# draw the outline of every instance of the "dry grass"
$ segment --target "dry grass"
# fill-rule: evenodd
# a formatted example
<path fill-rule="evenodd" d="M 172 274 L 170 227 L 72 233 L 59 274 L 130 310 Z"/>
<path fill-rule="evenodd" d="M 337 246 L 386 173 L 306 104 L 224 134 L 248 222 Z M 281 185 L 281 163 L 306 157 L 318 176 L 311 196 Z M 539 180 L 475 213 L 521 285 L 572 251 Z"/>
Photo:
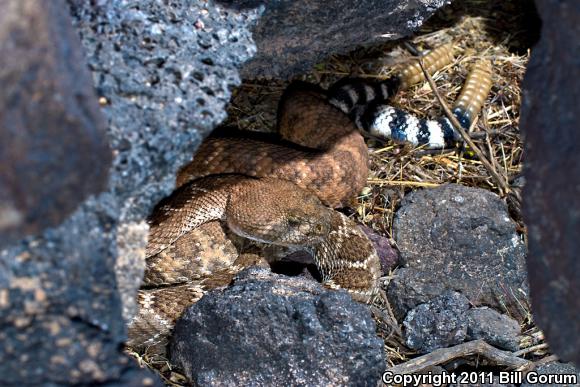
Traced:
<path fill-rule="evenodd" d="M 494 73 L 492 91 L 477 122 L 473 124 L 470 133 L 477 146 L 492 163 L 497 173 L 510 185 L 521 175 L 524 154 L 519 130 L 520 86 L 529 56 L 529 48 L 538 30 L 529 27 L 529 1 L 488 1 L 468 0 L 442 10 L 410 41 L 420 49 L 434 47 L 453 41 L 455 49 L 455 61 L 433 76 L 439 92 L 451 106 L 461 88 L 471 64 L 481 57 L 491 59 Z M 393 217 L 402 198 L 410 191 L 419 188 L 430 188 L 451 182 L 490 190 L 499 194 L 501 191 L 490 174 L 470 149 L 434 151 L 369 139 L 371 172 L 364 190 L 358 198 L 353 217 L 391 239 Z M 331 57 L 328 61 L 319 64 L 309 73 L 296 78 L 319 84 L 325 88 L 344 76 L 353 75 L 372 78 L 387 78 L 400 66 L 413 59 L 401 42 L 390 42 L 380 46 L 357 50 L 351 54 Z M 274 131 L 277 102 L 288 82 L 277 80 L 253 80 L 244 82 L 235 93 L 229 109 L 229 117 L 225 125 L 235 126 L 245 130 Z M 380 336 L 384 338 L 390 365 L 401 363 L 415 355 L 403 345 L 399 327 L 393 324 L 386 302 L 379 299 L 374 308 Z M 400 93 L 394 100 L 394 104 L 421 117 L 436 117 L 444 114 L 429 85 L 425 82 Z M 528 357 L 541 357 L 547 353 L 542 334 L 534 327 L 528 310 L 528 319 L 522 324 L 524 335 L 521 346 Z M 508 199 L 511 214 L 524 238 L 525 227 L 521 220 L 517 187 Z M 168 384 L 180 386 L 183 381 L 182 376 L 171 371 L 164 362 L 152 364 L 157 370 L 161 368 Z"/>
<path fill-rule="evenodd" d="M 152 356 L 145 354 L 140 354 L 131 350 L 127 349 L 126 352 L 129 356 L 134 357 L 141 367 L 146 367 L 155 371 L 161 378 L 164 383 L 168 386 L 180 387 L 190 385 L 185 375 L 181 374 L 178 370 L 173 367 L 168 359 L 158 355 Z"/>

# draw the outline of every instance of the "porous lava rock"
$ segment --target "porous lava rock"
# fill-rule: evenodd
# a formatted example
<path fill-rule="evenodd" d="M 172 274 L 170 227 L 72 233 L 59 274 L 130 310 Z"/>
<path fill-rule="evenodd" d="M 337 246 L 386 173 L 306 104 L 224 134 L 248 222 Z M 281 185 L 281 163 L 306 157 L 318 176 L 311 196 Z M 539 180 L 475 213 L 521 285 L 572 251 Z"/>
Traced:
<path fill-rule="evenodd" d="M 459 293 L 449 291 L 423 304 L 421 304 L 407 313 L 403 323 L 405 330 L 405 335 L 406 345 L 410 348 L 420 353 L 428 353 L 436 349 L 452 346 L 463 342 L 467 335 L 468 321 L 465 313 L 469 308 L 469 300 Z"/>
<path fill-rule="evenodd" d="M 225 117 L 225 106 L 230 99 L 231 88 L 239 84 L 238 68 L 256 51 L 248 29 L 259 15 L 255 10 L 234 11 L 221 8 L 209 2 L 143 0 L 139 1 L 98 1 L 69 0 L 68 3 L 35 1 L 38 12 L 60 6 L 63 15 L 70 10 L 75 28 L 80 36 L 87 60 L 80 58 L 78 65 L 88 64 L 104 117 L 108 140 L 113 156 L 108 183 L 103 192 L 86 200 L 60 225 L 6 247 L 0 254 L 0 385 L 54 385 L 69 384 L 92 385 L 159 385 L 160 381 L 144 370 L 138 370 L 136 364 L 121 351 L 126 336 L 123 315 L 128 319 L 134 311 L 135 292 L 141 281 L 147 232 L 143 221 L 155 204 L 173 189 L 175 173 L 179 167 L 189 160 L 202 138 Z"/>
<path fill-rule="evenodd" d="M 488 307 L 470 307 L 468 298 L 457 292 L 448 291 L 426 303 L 419 305 L 408 312 L 403 322 L 406 345 L 410 348 L 422 353 L 428 353 L 436 349 L 448 347 L 467 341 L 482 339 L 491 345 L 516 352 L 519 348 L 519 339 L 521 331 L 519 323 L 515 320 Z"/>
<path fill-rule="evenodd" d="M 171 361 L 184 372 L 196 385 L 307 385 L 311 386 L 348 385 L 375 386 L 385 368 L 382 340 L 376 336 L 376 328 L 368 307 L 355 301 L 344 291 L 337 292 L 326 289 L 316 282 L 302 277 L 285 277 L 261 268 L 252 268 L 241 272 L 230 287 L 222 291 L 211 291 L 185 312 L 176 324 L 170 344 Z"/>
<path fill-rule="evenodd" d="M 521 236 L 517 234 L 515 224 L 509 217 L 506 204 L 495 194 L 485 190 L 453 184 L 449 184 L 435 189 L 414 191 L 405 197 L 394 219 L 394 238 L 400 251 L 403 267 L 395 271 L 394 276 L 388 287 L 388 295 L 396 315 L 401 320 L 409 310 L 450 290 L 462 293 L 473 306 L 487 305 L 520 319 L 525 316 L 525 306 L 528 301 L 528 291 L 525 262 L 526 248 Z"/>

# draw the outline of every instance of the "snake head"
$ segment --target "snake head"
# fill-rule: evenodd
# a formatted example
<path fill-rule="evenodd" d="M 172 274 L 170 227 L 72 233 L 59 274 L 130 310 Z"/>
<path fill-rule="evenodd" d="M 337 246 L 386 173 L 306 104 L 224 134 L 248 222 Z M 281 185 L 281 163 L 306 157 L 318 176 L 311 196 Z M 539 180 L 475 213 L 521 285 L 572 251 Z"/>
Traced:
<path fill-rule="evenodd" d="M 237 234 L 257 241 L 285 246 L 311 247 L 319 243 L 327 236 L 331 229 L 331 210 L 323 205 L 315 195 L 290 182 L 281 179 L 263 178 L 248 181 L 236 188 L 228 205 L 226 220 L 229 228 Z"/>
<path fill-rule="evenodd" d="M 329 209 L 324 207 L 315 214 L 303 209 L 298 209 L 289 213 L 286 218 L 282 226 L 283 232 L 280 233 L 280 237 L 276 244 L 292 246 L 299 246 L 310 247 L 318 244 L 325 239 L 331 230 L 330 221 Z"/>

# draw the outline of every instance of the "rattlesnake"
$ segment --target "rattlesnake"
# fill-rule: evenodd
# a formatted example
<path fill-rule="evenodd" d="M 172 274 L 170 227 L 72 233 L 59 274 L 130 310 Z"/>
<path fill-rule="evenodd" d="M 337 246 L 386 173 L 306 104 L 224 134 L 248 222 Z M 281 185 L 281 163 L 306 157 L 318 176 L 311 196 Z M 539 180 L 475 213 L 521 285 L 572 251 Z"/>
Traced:
<path fill-rule="evenodd" d="M 140 312 L 129 325 L 129 346 L 141 350 L 159 343 L 163 346 L 175 320 L 186 307 L 201 297 L 206 289 L 227 284 L 237 270 L 259 261 L 254 255 L 240 255 L 226 237 L 222 226 L 216 221 L 221 220 L 236 234 L 259 241 L 287 246 L 300 246 L 310 251 L 327 287 L 347 289 L 357 300 L 367 302 L 374 293 L 380 273 L 379 259 L 370 241 L 351 219 L 331 208 L 345 207 L 364 186 L 368 173 L 368 150 L 357 127 L 372 134 L 389 135 L 397 140 L 415 142 L 434 147 L 449 144 L 458 138 L 449 122 L 444 119 L 427 122 L 383 104 L 396 90 L 421 80 L 420 68 L 414 65 L 386 81 L 374 83 L 352 79 L 335 83 L 328 94 L 316 86 L 295 81 L 284 92 L 278 107 L 278 137 L 266 139 L 262 136 L 211 136 L 201 145 L 191 162 L 179 172 L 176 183 L 178 189 L 158 206 L 150 218 L 151 229 L 146 253 L 147 265 L 143 289 L 139 295 Z M 483 62 L 475 66 L 454 108 L 454 113 L 467 127 L 479 110 L 491 86 L 488 65 Z M 433 72 L 451 61 L 451 47 L 446 45 L 423 58 L 428 70 Z M 214 251 L 204 257 L 204 251 Z"/>

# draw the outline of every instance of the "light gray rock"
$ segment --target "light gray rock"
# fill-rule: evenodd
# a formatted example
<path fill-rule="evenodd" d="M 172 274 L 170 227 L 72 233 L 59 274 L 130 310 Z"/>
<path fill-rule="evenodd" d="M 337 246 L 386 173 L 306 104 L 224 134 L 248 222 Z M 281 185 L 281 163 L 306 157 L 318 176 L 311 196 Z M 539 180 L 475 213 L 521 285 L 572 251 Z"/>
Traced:
<path fill-rule="evenodd" d="M 135 302 L 135 295 L 140 286 L 140 281 L 134 280 L 137 278 L 143 278 L 145 267 L 144 251 L 149 229 L 145 221 L 137 223 L 125 223 L 120 225 L 118 231 L 116 245 L 117 243 L 118 255 L 114 268 L 116 280 L 120 295 L 123 309 L 123 316 L 125 323 L 129 322 L 137 312 L 137 306 Z"/>

